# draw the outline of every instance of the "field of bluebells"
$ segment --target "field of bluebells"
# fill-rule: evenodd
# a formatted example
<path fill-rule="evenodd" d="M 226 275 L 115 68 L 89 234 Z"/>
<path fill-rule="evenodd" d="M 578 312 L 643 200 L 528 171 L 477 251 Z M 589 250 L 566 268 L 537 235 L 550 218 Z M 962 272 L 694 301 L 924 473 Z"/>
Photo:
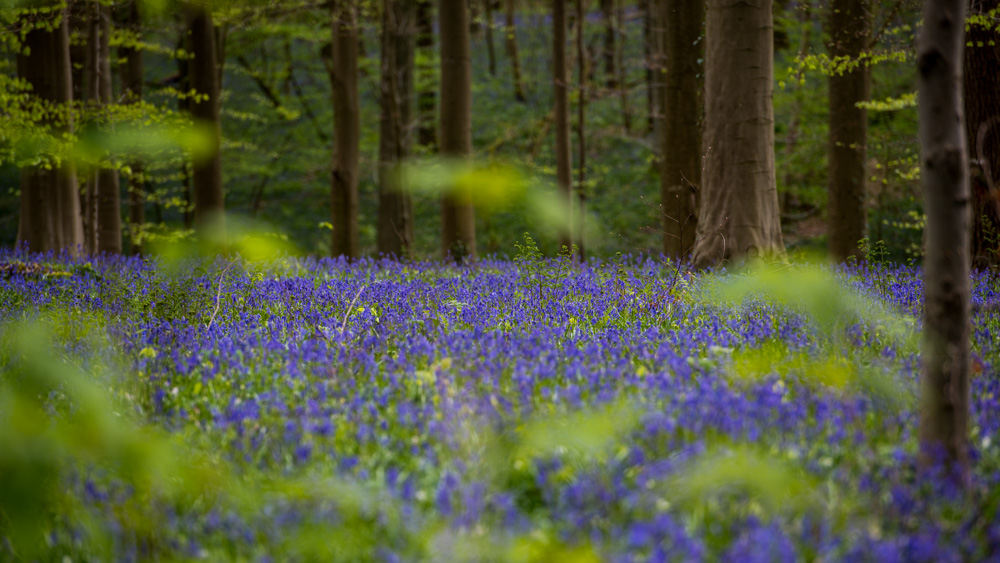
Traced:
<path fill-rule="evenodd" d="M 996 277 L 986 272 L 974 277 L 972 414 L 973 488 L 961 494 L 917 462 L 917 389 L 921 285 L 919 271 L 904 266 L 780 267 L 766 273 L 694 274 L 659 259 L 626 257 L 583 265 L 537 256 L 528 244 L 515 261 L 483 260 L 468 266 L 369 260 L 281 259 L 259 264 L 238 258 L 173 262 L 120 257 L 89 260 L 0 252 L 0 316 L 4 321 L 0 385 L 0 558 L 125 560 L 176 559 L 407 561 L 1000 561 L 1000 316 Z"/>

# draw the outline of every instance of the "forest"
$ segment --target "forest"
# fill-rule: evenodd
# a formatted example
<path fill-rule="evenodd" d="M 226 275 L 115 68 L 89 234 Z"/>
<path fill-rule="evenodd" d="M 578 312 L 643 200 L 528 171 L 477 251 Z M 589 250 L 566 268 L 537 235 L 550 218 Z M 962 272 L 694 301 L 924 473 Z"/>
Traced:
<path fill-rule="evenodd" d="M 0 10 L 0 560 L 667 561 L 982 561 L 1000 559 L 1000 198 L 995 177 L 1000 167 L 1000 4 L 995 0 L 300 0 L 7 0 Z"/>

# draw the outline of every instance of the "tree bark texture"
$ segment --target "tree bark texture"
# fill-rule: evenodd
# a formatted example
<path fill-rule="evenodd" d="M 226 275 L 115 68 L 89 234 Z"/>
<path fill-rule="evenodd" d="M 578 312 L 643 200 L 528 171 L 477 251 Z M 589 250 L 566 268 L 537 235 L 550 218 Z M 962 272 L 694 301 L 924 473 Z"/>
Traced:
<path fill-rule="evenodd" d="M 190 100 L 188 105 L 193 119 L 211 135 L 212 145 L 210 154 L 194 155 L 191 175 L 194 207 L 194 226 L 197 232 L 210 228 L 222 228 L 224 213 L 224 193 L 222 181 L 220 146 L 221 142 L 218 73 L 216 55 L 216 41 L 211 12 L 205 6 L 186 4 L 185 9 L 191 50 L 193 57 L 188 63 L 190 87 L 199 94 L 199 98 Z"/>
<path fill-rule="evenodd" d="M 863 60 L 860 65 L 842 72 L 834 72 L 829 78 L 828 198 L 828 242 L 830 257 L 837 262 L 843 262 L 850 258 L 864 259 L 858 242 L 864 237 L 867 220 L 865 202 L 867 174 L 866 155 L 867 111 L 857 106 L 858 102 L 866 101 L 869 96 L 869 65 Z M 871 20 L 868 0 L 831 0 L 827 24 L 829 29 L 828 52 L 831 58 L 846 58 L 856 63 L 868 49 Z"/>
<path fill-rule="evenodd" d="M 418 128 L 416 141 L 418 145 L 434 149 L 437 145 L 437 132 L 436 107 L 437 101 L 435 73 L 435 68 L 433 64 L 434 38 L 433 19 L 432 15 L 433 5 L 433 0 L 416 0 L 416 50 L 424 54 L 416 65 L 417 100 Z"/>
<path fill-rule="evenodd" d="M 441 156 L 464 159 L 471 155 L 471 77 L 469 15 L 465 0 L 439 0 L 438 9 L 441 50 L 441 107 L 448 109 L 441 112 L 440 125 L 440 152 Z M 442 199 L 442 244 L 445 256 L 460 262 L 466 259 L 474 259 L 476 254 L 475 217 L 470 194 L 450 191 Z"/>
<path fill-rule="evenodd" d="M 404 258 L 412 257 L 413 235 L 413 218 L 412 201 L 400 175 L 404 172 L 399 165 L 409 154 L 410 137 L 408 127 L 412 114 L 412 91 L 414 9 L 412 0 L 384 0 L 383 9 L 380 109 L 379 196 L 377 247 L 379 253 Z"/>
<path fill-rule="evenodd" d="M 969 469 L 970 266 L 969 261 L 970 211 L 966 141 L 963 121 L 962 76 L 966 0 L 925 0 L 923 11 L 924 25 L 918 41 L 918 108 L 921 151 L 921 184 L 927 216 L 925 231 L 924 288 L 925 297 L 922 352 L 922 404 L 920 422 L 921 459 L 925 465 L 945 464 L 963 485 L 968 483 Z"/>
<path fill-rule="evenodd" d="M 663 251 L 668 256 L 679 259 L 688 258 L 694 246 L 697 224 L 698 200 L 702 163 L 701 153 L 702 139 L 701 126 L 702 102 L 701 63 L 701 24 L 704 20 L 704 0 L 659 0 L 660 20 L 664 26 L 664 86 L 662 90 L 663 125 L 661 143 L 661 199 L 663 218 Z"/>
<path fill-rule="evenodd" d="M 142 254 L 142 231 L 145 220 L 145 189 L 143 172 L 144 168 L 141 160 L 136 159 L 129 163 L 132 171 L 128 178 L 129 234 L 132 254 Z M 119 57 L 125 61 L 120 68 L 124 103 L 134 104 L 141 102 L 143 94 L 143 50 L 129 45 L 119 47 Z M 139 37 L 142 24 L 138 0 L 131 0 L 124 8 L 124 16 L 123 21 L 125 29 Z"/>
<path fill-rule="evenodd" d="M 356 18 L 356 7 L 353 0 L 335 0 L 331 5 L 332 15 L 333 51 L 332 100 L 334 115 L 334 148 L 331 191 L 331 223 L 333 227 L 331 251 L 333 256 L 357 257 L 359 253 L 358 234 L 358 180 L 360 131 L 358 81 L 358 28 Z"/>
<path fill-rule="evenodd" d="M 75 168 L 71 162 L 53 164 L 51 169 L 35 166 L 22 168 L 20 176 L 20 213 L 18 233 L 18 242 L 27 244 L 32 251 L 41 252 L 64 250 L 79 252 L 84 242 L 79 193 Z M 54 133 L 72 130 L 73 124 L 67 107 L 72 101 L 72 85 L 68 27 L 68 19 L 64 10 L 52 14 L 52 30 L 36 27 L 25 35 L 23 45 L 28 51 L 17 56 L 17 75 L 32 85 L 33 94 L 53 108 L 55 115 L 44 123 Z"/>
<path fill-rule="evenodd" d="M 964 58 L 964 104 L 966 123 L 966 138 L 970 162 L 970 187 L 972 194 L 972 258 L 974 267 L 995 267 L 1000 265 L 1000 70 L 1000 32 L 975 23 L 967 29 L 966 46 Z M 1000 0 L 970 0 L 969 14 L 984 15 L 1000 7 Z"/>
<path fill-rule="evenodd" d="M 98 215 L 97 230 L 97 251 L 118 254 L 122 253 L 122 229 L 119 174 L 114 168 L 102 167 L 99 172 L 97 196 Z M 112 81 L 110 58 L 111 15 L 110 7 L 99 5 L 98 20 L 99 27 L 98 74 L 98 102 L 102 108 L 113 103 Z"/>
<path fill-rule="evenodd" d="M 567 213 L 572 207 L 571 189 L 572 185 L 572 157 L 570 137 L 571 133 L 569 114 L 567 60 L 566 51 L 566 0 L 554 0 L 552 16 L 553 32 L 553 74 L 555 129 L 556 179 Z M 572 231 L 564 224 L 559 239 L 559 245 L 568 249 L 572 247 Z"/>
<path fill-rule="evenodd" d="M 768 0 L 708 0 L 706 8 L 705 109 L 702 150 L 705 160 L 697 232 L 693 261 L 700 268 L 740 261 L 753 256 L 784 257 L 775 180 L 774 152 L 773 83 L 773 32 L 772 3 Z"/>
<path fill-rule="evenodd" d="M 515 31 L 515 0 L 505 0 L 505 25 L 506 48 L 509 59 L 510 57 L 515 100 L 519 102 L 525 102 L 526 98 L 524 90 L 516 36 Z"/>

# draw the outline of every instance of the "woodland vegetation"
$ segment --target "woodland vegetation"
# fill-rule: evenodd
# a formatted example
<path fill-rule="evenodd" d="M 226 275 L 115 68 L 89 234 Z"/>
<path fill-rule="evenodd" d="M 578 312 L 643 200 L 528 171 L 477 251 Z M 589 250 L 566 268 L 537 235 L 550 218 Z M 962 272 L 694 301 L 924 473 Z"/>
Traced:
<path fill-rule="evenodd" d="M 540 561 L 842 560 L 957 561 L 1000 557 L 1000 377 L 1000 196 L 995 183 L 1000 165 L 1000 7 L 996 0 L 636 0 L 291 0 L 54 0 L 3 4 L 0 21 L 0 559 L 252 559 Z"/>

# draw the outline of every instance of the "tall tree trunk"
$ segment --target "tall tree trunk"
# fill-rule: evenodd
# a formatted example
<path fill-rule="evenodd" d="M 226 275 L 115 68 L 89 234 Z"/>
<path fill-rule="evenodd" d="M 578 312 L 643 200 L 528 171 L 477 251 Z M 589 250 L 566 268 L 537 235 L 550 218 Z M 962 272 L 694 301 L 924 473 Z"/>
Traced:
<path fill-rule="evenodd" d="M 132 172 L 128 177 L 129 233 L 131 252 L 135 254 L 141 254 L 143 250 L 142 232 L 145 220 L 145 202 L 144 169 L 143 162 L 138 158 L 130 162 Z M 143 57 L 141 48 L 124 44 L 119 50 L 119 57 L 125 61 L 120 70 L 124 102 L 130 104 L 137 104 L 142 100 L 143 90 Z M 142 23 L 139 5 L 139 0 L 131 0 L 124 8 L 123 26 L 137 37 L 140 37 Z"/>
<path fill-rule="evenodd" d="M 585 260 L 585 246 L 584 241 L 586 192 L 585 188 L 586 176 L 586 137 L 587 77 L 587 55 L 585 51 L 584 39 L 586 18 L 584 0 L 576 0 L 577 15 L 576 40 L 578 71 L 578 103 L 577 107 L 578 173 L 576 188 L 576 233 L 575 238 L 581 262 Z"/>
<path fill-rule="evenodd" d="M 923 11 L 924 24 L 918 42 L 918 107 L 921 150 L 921 184 L 927 216 L 925 231 L 924 289 L 925 297 L 922 354 L 922 403 L 920 424 L 921 459 L 925 465 L 936 466 L 940 462 L 950 469 L 961 485 L 969 482 L 970 266 L 969 261 L 970 214 L 968 173 L 962 101 L 962 73 L 966 0 L 925 0 Z"/>
<path fill-rule="evenodd" d="M 383 0 L 381 80 L 380 104 L 379 201 L 377 247 L 379 253 L 404 258 L 412 257 L 413 235 L 413 215 L 411 198 L 401 181 L 402 170 L 398 165 L 408 156 L 409 138 L 407 126 L 412 112 L 413 19 L 413 3 L 409 0 Z"/>
<path fill-rule="evenodd" d="M 87 31 L 86 52 L 83 72 L 86 82 L 86 102 L 91 112 L 97 113 L 100 102 L 100 45 L 101 41 L 100 20 L 101 4 L 96 0 L 92 0 L 86 3 L 87 23 Z M 88 170 L 85 187 L 86 191 L 83 218 L 84 234 L 86 251 L 90 255 L 98 254 L 99 216 L 99 197 L 100 169 L 92 165 Z"/>
<path fill-rule="evenodd" d="M 436 108 L 437 100 L 436 89 L 433 85 L 437 83 L 434 76 L 436 69 L 433 63 L 434 55 L 434 30 L 432 13 L 433 7 L 433 0 L 416 0 L 416 50 L 423 54 L 416 65 L 417 103 L 417 111 L 418 125 L 416 143 L 421 146 L 435 149 L 437 145 L 437 129 Z"/>
<path fill-rule="evenodd" d="M 22 167 L 20 179 L 21 205 L 17 242 L 27 244 L 32 251 L 41 252 L 66 249 L 77 253 L 84 243 L 79 194 L 75 168 L 71 163 L 64 162 L 49 169 L 38 166 Z M 73 124 L 68 108 L 72 101 L 72 86 L 68 26 L 66 10 L 39 16 L 51 19 L 48 30 L 36 20 L 32 28 L 23 39 L 23 45 L 28 52 L 17 55 L 17 74 L 32 86 L 33 94 L 58 111 L 44 123 L 54 132 L 72 130 Z"/>
<path fill-rule="evenodd" d="M 864 258 L 857 242 L 863 238 L 866 224 L 865 200 L 867 111 L 856 106 L 858 102 L 868 100 L 869 68 L 866 61 L 859 66 L 842 72 L 834 72 L 829 78 L 828 211 L 829 252 L 835 261 L 842 262 L 851 257 Z M 871 28 L 868 0 L 831 0 L 828 20 L 830 40 L 827 47 L 831 58 L 847 57 L 855 64 L 867 49 Z"/>
<path fill-rule="evenodd" d="M 443 156 L 463 159 L 471 156 L 471 71 L 469 29 L 469 16 L 465 0 L 439 0 L 438 9 L 441 50 L 441 106 L 448 109 L 441 112 L 440 139 L 440 152 Z M 445 257 L 450 257 L 457 262 L 475 258 L 476 252 L 474 211 L 469 194 L 452 191 L 444 196 L 442 203 L 442 243 Z"/>
<path fill-rule="evenodd" d="M 605 82 L 608 89 L 613 91 L 617 86 L 616 56 L 617 54 L 616 44 L 614 0 L 600 0 L 600 8 L 604 30 L 604 45 L 603 54 L 605 74 Z"/>
<path fill-rule="evenodd" d="M 704 0 L 659 0 L 660 21 L 664 24 L 664 48 L 665 70 L 661 104 L 664 114 L 661 141 L 661 200 L 664 223 L 663 228 L 663 250 L 666 255 L 679 259 L 689 256 L 694 246 L 697 223 L 699 187 L 701 183 L 702 154 L 701 112 L 702 107 L 701 58 L 701 24 L 704 20 Z"/>
<path fill-rule="evenodd" d="M 966 46 L 964 58 L 964 105 L 966 120 L 966 140 L 972 167 L 970 171 L 970 186 L 972 194 L 972 221 L 973 225 L 971 248 L 974 267 L 1000 266 L 1000 71 L 1000 32 L 980 24 L 972 24 L 967 30 Z M 969 14 L 983 16 L 1000 7 L 999 0 L 970 0 Z"/>
<path fill-rule="evenodd" d="M 331 192 L 331 222 L 333 226 L 331 251 L 333 256 L 357 257 L 359 253 L 358 236 L 358 179 L 360 131 L 358 81 L 358 30 L 354 0 L 335 0 L 331 3 L 333 64 L 331 79 L 334 116 L 334 149 Z"/>
<path fill-rule="evenodd" d="M 189 102 L 189 107 L 194 121 L 204 127 L 211 136 L 211 153 L 204 155 L 194 155 L 192 182 L 194 210 L 194 227 L 198 232 L 209 228 L 222 229 L 224 214 L 224 194 L 221 167 L 221 131 L 218 80 L 218 69 L 216 55 L 216 40 L 211 12 L 206 7 L 194 4 L 185 4 L 185 13 L 190 35 L 190 46 L 193 57 L 188 63 L 190 87 L 202 96 Z"/>
<path fill-rule="evenodd" d="M 655 140 L 659 140 L 663 116 L 660 106 L 663 84 L 662 78 L 663 64 L 663 28 L 656 5 L 657 0 L 642 0 L 641 4 L 644 14 L 644 49 L 647 91 L 647 130 L 652 133 Z"/>
<path fill-rule="evenodd" d="M 617 2 L 617 13 L 618 37 L 616 57 L 619 76 L 618 81 L 620 108 L 624 132 L 627 136 L 631 130 L 631 111 L 630 107 L 627 69 L 625 63 L 625 45 L 627 37 L 625 30 L 625 11 L 624 0 L 612 0 Z"/>
<path fill-rule="evenodd" d="M 566 49 L 566 0 L 554 0 L 552 17 L 553 31 L 553 75 L 554 97 L 556 158 L 557 170 L 556 177 L 558 188 L 563 194 L 562 199 L 568 212 L 572 207 L 571 187 L 572 183 L 572 165 L 568 92 L 568 79 Z M 568 224 L 562 227 L 559 244 L 567 249 L 572 249 L 572 231 Z"/>
<path fill-rule="evenodd" d="M 772 3 L 768 0 L 752 0 L 736 3 L 725 0 L 709 0 L 707 4 L 705 74 L 705 117 L 703 133 L 704 174 L 702 181 L 697 233 L 693 259 L 697 268 L 741 260 L 749 256 L 784 257 L 779 216 L 775 178 L 774 154 L 773 81 L 773 32 Z"/>
<path fill-rule="evenodd" d="M 115 254 L 122 254 L 122 232 L 119 176 L 115 168 L 105 167 L 99 171 L 98 189 L 97 193 L 98 203 L 97 251 Z M 99 31 L 98 100 L 101 107 L 112 104 L 112 82 L 110 58 L 111 15 L 110 7 L 101 5 L 99 9 Z M 103 127 L 109 126 L 104 122 Z"/>
<path fill-rule="evenodd" d="M 515 4 L 516 0 L 505 0 L 505 27 L 506 47 L 508 56 L 511 62 L 512 75 L 515 100 L 519 102 L 525 102 L 526 98 L 524 90 L 516 36 L 515 19 Z"/>
<path fill-rule="evenodd" d="M 493 35 L 494 17 L 492 0 L 485 0 L 484 12 L 485 16 L 485 27 L 484 27 L 488 58 L 488 65 L 490 76 L 495 78 L 496 74 L 496 59 Z"/>

